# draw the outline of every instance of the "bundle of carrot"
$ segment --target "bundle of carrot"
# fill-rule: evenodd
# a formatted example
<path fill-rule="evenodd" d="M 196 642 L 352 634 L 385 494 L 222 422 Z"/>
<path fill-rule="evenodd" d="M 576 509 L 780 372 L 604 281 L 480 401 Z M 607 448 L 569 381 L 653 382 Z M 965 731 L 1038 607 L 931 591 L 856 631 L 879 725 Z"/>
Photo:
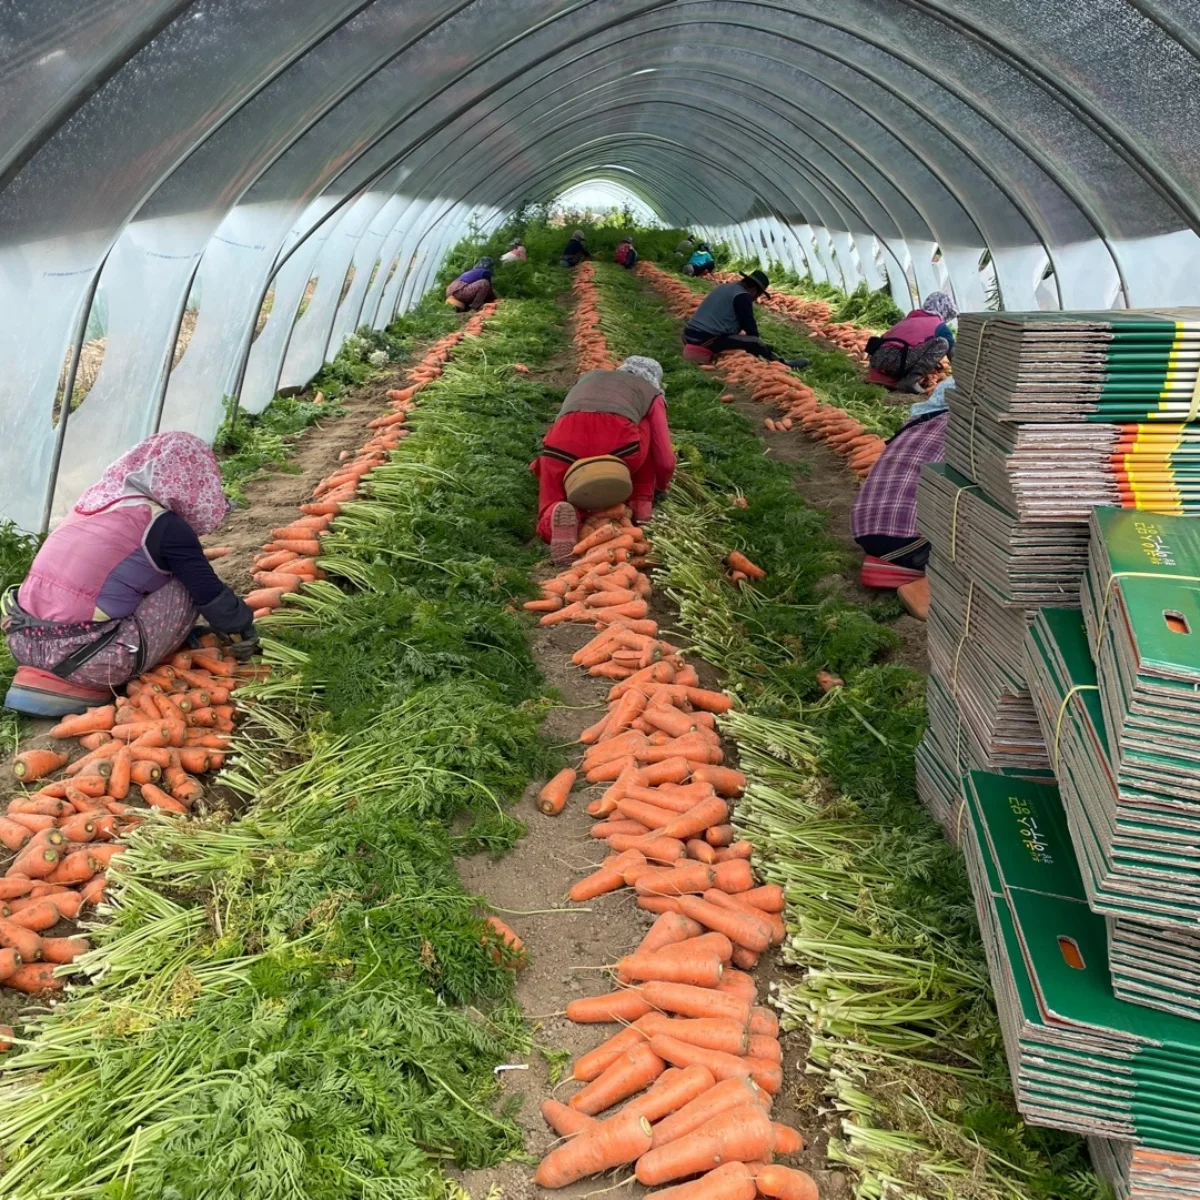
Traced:
<path fill-rule="evenodd" d="M 774 405 L 784 410 L 785 416 L 778 421 L 769 417 L 764 424 L 773 432 L 789 432 L 797 423 L 815 440 L 824 441 L 834 452 L 842 456 L 860 479 L 864 478 L 884 451 L 885 442 L 840 408 L 820 403 L 815 392 L 782 363 L 771 362 L 740 352 L 731 352 L 720 355 L 716 367 L 702 368 L 719 371 L 724 378 L 747 388 L 755 401 Z M 640 262 L 637 267 L 666 297 L 668 306 L 674 314 L 686 320 L 699 304 L 701 297 L 652 263 Z"/>
<path fill-rule="evenodd" d="M 611 370 L 615 364 L 609 354 L 606 342 L 600 330 L 600 318 L 597 289 L 594 282 L 595 270 L 592 262 L 585 262 L 576 269 L 572 289 L 576 300 L 575 319 L 575 339 L 580 373 L 592 370 Z"/>
<path fill-rule="evenodd" d="M 286 526 L 277 527 L 255 561 L 253 580 L 259 586 L 244 598 L 257 619 L 267 616 L 282 604 L 284 596 L 299 591 L 305 582 L 325 578 L 315 559 L 321 553 L 320 538 L 345 504 L 357 496 L 364 478 L 385 460 L 410 431 L 403 427 L 421 388 L 439 377 L 454 348 L 466 337 L 476 336 L 497 307 L 495 302 L 484 306 L 461 326 L 432 344 L 415 367 L 408 372 L 410 383 L 406 388 L 388 390 L 389 412 L 367 423 L 372 435 L 354 455 L 346 451 L 338 468 L 315 485 L 311 501 L 300 506 L 302 514 Z"/>
<path fill-rule="evenodd" d="M 89 949 L 86 939 L 73 936 L 40 936 L 62 921 L 75 921 L 86 906 L 99 905 L 106 891 L 108 865 L 124 849 L 120 837 L 143 820 L 148 807 L 185 815 L 204 794 L 198 776 L 222 766 L 234 726 L 233 693 L 246 682 L 261 675 L 262 667 L 240 665 L 222 653 L 211 636 L 203 649 L 180 653 L 129 683 L 125 697 L 64 719 L 50 731 L 51 738 L 76 740 L 85 753 L 73 759 L 68 751 L 34 748 L 14 756 L 12 770 L 19 782 L 40 784 L 37 790 L 12 797 L 0 822 L 0 841 L 14 856 L 0 882 L 0 984 L 25 992 L 62 988 L 64 981 L 55 971 Z"/>

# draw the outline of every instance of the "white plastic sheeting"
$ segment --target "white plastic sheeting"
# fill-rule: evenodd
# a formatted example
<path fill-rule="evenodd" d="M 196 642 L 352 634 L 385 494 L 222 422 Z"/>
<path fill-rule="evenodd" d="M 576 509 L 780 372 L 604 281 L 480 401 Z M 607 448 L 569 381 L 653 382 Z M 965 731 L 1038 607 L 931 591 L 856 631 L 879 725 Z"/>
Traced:
<path fill-rule="evenodd" d="M 0 409 L 0 514 L 35 529 L 64 510 L 110 458 L 155 428 L 187 428 L 211 438 L 231 398 L 259 412 L 279 387 L 303 385 L 359 324 L 382 327 L 425 292 L 448 249 L 473 225 L 488 228 L 525 200 L 546 200 L 592 178 L 629 187 L 664 220 L 846 288 L 887 285 L 901 306 L 934 287 L 950 287 L 965 310 L 998 298 L 1006 308 L 1195 304 L 1200 250 L 1200 2 L 1193 0 L 316 0 L 8 0 L 0 6 Z M 56 423 L 60 377 L 102 323 L 104 359 L 83 405 Z M 172 367 L 187 306 L 191 343 Z M 270 317 L 255 335 L 261 306 L 270 295 Z"/>

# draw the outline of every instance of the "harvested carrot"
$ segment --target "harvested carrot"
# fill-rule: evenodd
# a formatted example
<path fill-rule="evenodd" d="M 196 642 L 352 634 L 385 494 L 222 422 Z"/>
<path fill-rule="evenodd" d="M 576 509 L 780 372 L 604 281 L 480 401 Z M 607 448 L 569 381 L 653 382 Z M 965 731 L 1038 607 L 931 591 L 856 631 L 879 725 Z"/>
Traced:
<path fill-rule="evenodd" d="M 568 893 L 569 899 L 577 903 L 582 903 L 625 886 L 625 880 L 621 872 L 605 867 L 601 868 L 574 884 Z"/>
<path fill-rule="evenodd" d="M 749 1037 L 749 1042 L 746 1052 L 747 1057 L 782 1063 L 782 1048 L 777 1038 L 759 1035 Z"/>
<path fill-rule="evenodd" d="M 48 883 L 72 886 L 87 883 L 96 873 L 88 850 L 80 850 L 66 855 L 46 879 Z"/>
<path fill-rule="evenodd" d="M 570 1077 L 579 1082 L 588 1083 L 596 1079 L 627 1052 L 637 1046 L 648 1042 L 649 1033 L 644 1031 L 642 1023 L 659 1015 L 651 1013 L 628 1026 L 576 1060 Z"/>
<path fill-rule="evenodd" d="M 754 1200 L 756 1193 L 754 1171 L 745 1163 L 737 1161 L 722 1164 L 695 1180 L 651 1193 L 654 1200 Z"/>
<path fill-rule="evenodd" d="M 9 868 L 10 872 L 32 878 L 43 879 L 52 873 L 59 861 L 58 851 L 52 846 L 31 844 L 20 852 Z"/>
<path fill-rule="evenodd" d="M 16 755 L 12 761 L 12 770 L 16 778 L 25 782 L 30 782 L 43 778 L 65 766 L 69 758 L 68 754 L 46 749 L 32 749 Z"/>
<path fill-rule="evenodd" d="M 0 901 L 12 900 L 28 894 L 35 885 L 35 880 L 21 876 L 10 875 L 4 878 L 0 878 Z"/>
<path fill-rule="evenodd" d="M 128 747 L 123 747 L 112 757 L 112 770 L 109 777 L 108 794 L 118 800 L 123 800 L 128 796 L 131 783 L 132 757 Z"/>
<path fill-rule="evenodd" d="M 538 794 L 537 803 L 538 810 L 547 815 L 557 815 L 562 812 L 577 775 L 573 768 L 564 768 L 547 783 Z"/>
<path fill-rule="evenodd" d="M 638 1181 L 648 1187 L 709 1170 L 728 1162 L 769 1161 L 774 1141 L 770 1118 L 757 1105 L 748 1104 L 721 1112 L 693 1131 L 646 1153 L 637 1161 L 636 1174 Z"/>
<path fill-rule="evenodd" d="M 524 944 L 521 938 L 503 921 L 498 917 L 493 915 L 486 918 L 486 923 L 489 927 L 501 940 L 516 959 L 516 965 L 520 965 L 520 960 L 524 954 Z"/>
<path fill-rule="evenodd" d="M 0 947 L 15 949 L 25 964 L 37 962 L 41 957 L 41 940 L 37 933 L 26 927 L 9 919 L 0 919 Z"/>
<path fill-rule="evenodd" d="M 660 1005 L 652 1005 L 645 997 L 641 988 L 629 988 L 602 995 L 576 999 L 569 1002 L 566 1009 L 567 1018 L 576 1023 L 633 1022 Z"/>
<path fill-rule="evenodd" d="M 569 1107 L 590 1115 L 594 1115 L 641 1091 L 662 1073 L 666 1065 L 660 1056 L 643 1042 L 628 1050 L 568 1101 Z"/>
<path fill-rule="evenodd" d="M 713 886 L 717 890 L 731 894 L 745 893 L 756 885 L 749 861 L 745 859 L 733 859 L 719 862 L 712 870 Z"/>
<path fill-rule="evenodd" d="M 11 947 L 0 948 L 0 982 L 8 978 L 24 963 L 17 949 Z M 12 1029 L 7 1026 L 0 1026 L 0 1030 L 5 1031 L 3 1035 L 8 1044 L 3 1046 L 3 1051 L 11 1048 Z"/>
<path fill-rule="evenodd" d="M 88 952 L 90 946 L 86 939 L 76 937 L 42 938 L 41 947 L 44 961 L 54 964 L 65 964 L 73 962 L 76 958 Z"/>
<path fill-rule="evenodd" d="M 695 805 L 687 812 L 679 815 L 661 830 L 661 835 L 684 841 L 703 833 L 711 826 L 727 823 L 729 812 L 727 804 L 719 797 L 714 796 Z"/>
<path fill-rule="evenodd" d="M 717 848 L 716 858 L 718 863 L 729 861 L 738 858 L 750 859 L 753 855 L 753 844 L 743 840 L 736 840 L 727 846 Z"/>
<path fill-rule="evenodd" d="M 709 865 L 715 864 L 715 849 L 707 841 L 703 841 L 698 838 L 686 840 L 685 847 L 688 858 Z"/>
<path fill-rule="evenodd" d="M 677 944 L 700 935 L 703 928 L 696 922 L 677 913 L 667 913 L 658 917 L 636 949 L 635 954 L 650 954 L 667 946 Z"/>
<path fill-rule="evenodd" d="M 651 1038 L 650 1047 L 654 1053 L 674 1066 L 685 1068 L 692 1065 L 701 1065 L 710 1071 L 717 1080 L 746 1077 L 753 1074 L 746 1058 L 719 1050 L 714 1050 L 662 1033 Z"/>
<path fill-rule="evenodd" d="M 722 961 L 715 955 L 706 954 L 672 955 L 662 953 L 647 955 L 630 955 L 623 958 L 617 964 L 618 977 L 638 982 L 654 980 L 688 984 L 703 988 L 715 988 L 720 979 L 723 968 Z"/>
<path fill-rule="evenodd" d="M 749 1029 L 751 1036 L 778 1037 L 780 1027 L 778 1017 L 771 1009 L 761 1006 L 752 1008 Z"/>
<path fill-rule="evenodd" d="M 651 1141 L 651 1128 L 649 1122 L 635 1112 L 623 1112 L 615 1117 L 581 1133 L 553 1151 L 543 1159 L 533 1177 L 535 1183 L 544 1188 L 561 1188 L 590 1175 L 598 1174 L 639 1159 L 646 1153 Z"/>
<path fill-rule="evenodd" d="M 691 1018 L 727 1018 L 748 1025 L 751 1005 L 746 998 L 717 990 L 663 982 L 647 982 L 640 987 L 641 994 L 653 1008 Z"/>
<path fill-rule="evenodd" d="M 5 986 L 27 993 L 34 993 L 45 990 L 61 990 L 65 983 L 53 973 L 58 969 L 54 963 L 37 963 L 22 965 L 4 981 Z"/>
<path fill-rule="evenodd" d="M 10 818 L 0 817 L 0 841 L 9 851 L 18 851 L 28 843 L 33 835 L 33 831 L 26 826 Z M 50 817 L 52 826 L 55 818 Z"/>
<path fill-rule="evenodd" d="M 741 796 L 746 785 L 746 777 L 741 771 L 731 768 L 708 765 L 696 767 L 692 777 L 695 781 L 710 784 L 717 793 L 729 797 Z"/>
<path fill-rule="evenodd" d="M 733 826 L 729 824 L 713 825 L 705 832 L 705 840 L 711 846 L 718 849 L 732 844 L 736 836 L 736 832 Z"/>
<path fill-rule="evenodd" d="M 114 704 L 91 708 L 86 713 L 66 717 L 50 730 L 50 736 L 61 738 L 78 737 L 96 732 L 106 732 L 112 729 L 115 722 L 116 709 Z"/>
<path fill-rule="evenodd" d="M 755 564 L 739 551 L 733 550 L 726 555 L 725 563 L 732 569 L 739 570 L 743 572 L 752 579 L 759 580 L 766 577 L 766 571 Z"/>
<path fill-rule="evenodd" d="M 741 893 L 738 897 L 739 901 L 750 905 L 767 913 L 782 913 L 785 906 L 785 896 L 783 888 L 778 885 L 769 884 L 759 886 Z"/>
<path fill-rule="evenodd" d="M 681 896 L 678 901 L 682 913 L 708 928 L 724 934 L 733 942 L 755 953 L 766 951 L 771 942 L 771 926 L 762 918 L 748 911 L 738 911 L 721 907 L 707 899 L 701 899 L 691 896 Z"/>
<path fill-rule="evenodd" d="M 564 1137 L 569 1137 L 593 1128 L 600 1124 L 597 1119 L 583 1114 L 552 1098 L 548 1098 L 541 1103 L 542 1115 L 554 1132 Z"/>
<path fill-rule="evenodd" d="M 758 1169 L 755 1175 L 755 1182 L 759 1195 L 777 1200 L 818 1200 L 818 1191 L 815 1181 L 806 1172 L 776 1164 L 769 1164 Z"/>

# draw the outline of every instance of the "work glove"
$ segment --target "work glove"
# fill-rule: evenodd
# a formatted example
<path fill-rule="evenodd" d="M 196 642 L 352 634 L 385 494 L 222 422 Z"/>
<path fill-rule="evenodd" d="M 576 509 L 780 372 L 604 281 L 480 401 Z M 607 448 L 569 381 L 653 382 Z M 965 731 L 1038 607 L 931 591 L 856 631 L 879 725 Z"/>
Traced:
<path fill-rule="evenodd" d="M 230 653 L 238 662 L 243 663 L 248 661 L 254 656 L 262 653 L 262 648 L 256 628 L 252 622 L 247 630 L 240 633 L 230 633 L 221 636 L 227 641 Z"/>

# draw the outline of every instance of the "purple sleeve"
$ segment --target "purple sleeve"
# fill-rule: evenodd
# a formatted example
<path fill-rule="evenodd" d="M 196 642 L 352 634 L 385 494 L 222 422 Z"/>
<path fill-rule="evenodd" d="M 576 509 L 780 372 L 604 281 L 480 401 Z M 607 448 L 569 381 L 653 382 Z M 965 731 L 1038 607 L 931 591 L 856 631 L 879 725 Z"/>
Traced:
<path fill-rule="evenodd" d="M 655 471 L 655 491 L 666 491 L 670 484 L 676 465 L 676 457 L 671 445 L 671 437 L 667 417 L 665 401 L 661 394 L 655 398 L 647 415 L 650 426 L 651 442 L 650 451 Z"/>

